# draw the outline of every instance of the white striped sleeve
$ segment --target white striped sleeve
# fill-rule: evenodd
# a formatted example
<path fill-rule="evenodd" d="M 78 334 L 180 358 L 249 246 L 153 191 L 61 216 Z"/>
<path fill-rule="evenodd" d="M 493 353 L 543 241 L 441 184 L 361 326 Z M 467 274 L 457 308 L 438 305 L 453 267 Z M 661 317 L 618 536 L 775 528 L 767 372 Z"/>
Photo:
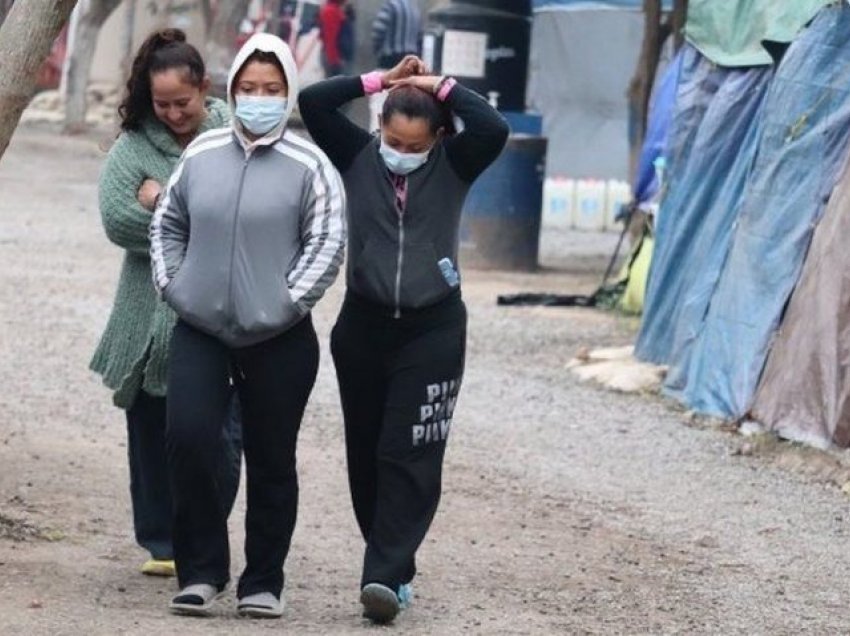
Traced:
<path fill-rule="evenodd" d="M 339 175 L 326 156 L 315 146 L 293 134 L 289 133 L 274 147 L 280 152 L 306 165 L 309 169 L 305 195 L 302 200 L 301 225 L 302 252 L 296 264 L 287 278 L 291 298 L 304 312 L 309 311 L 324 294 L 336 278 L 343 260 L 346 236 L 345 219 L 345 192 Z"/>
<path fill-rule="evenodd" d="M 188 212 L 184 204 L 184 198 L 181 191 L 181 179 L 183 175 L 186 158 L 184 154 L 171 176 L 165 191 L 154 213 L 150 227 L 151 259 L 154 286 L 161 294 L 173 278 L 181 264 L 188 244 L 189 228 Z"/>
<path fill-rule="evenodd" d="M 229 129 L 214 129 L 196 138 L 183 154 L 170 178 L 163 195 L 154 213 L 150 227 L 151 261 L 154 286 L 161 294 L 177 273 L 184 258 L 189 238 L 189 211 L 186 204 L 185 166 L 193 156 L 231 143 L 231 133 Z"/>

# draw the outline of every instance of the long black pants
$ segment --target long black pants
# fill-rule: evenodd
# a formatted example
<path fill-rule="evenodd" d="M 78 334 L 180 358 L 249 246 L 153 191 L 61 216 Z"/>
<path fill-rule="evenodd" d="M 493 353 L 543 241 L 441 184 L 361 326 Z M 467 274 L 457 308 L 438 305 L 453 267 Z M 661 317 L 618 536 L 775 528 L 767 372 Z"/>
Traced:
<path fill-rule="evenodd" d="M 202 583 L 223 587 L 229 580 L 230 557 L 226 515 L 220 501 L 216 445 L 227 404 L 231 380 L 235 384 L 242 410 L 244 452 L 247 470 L 246 566 L 239 581 L 237 593 L 240 598 L 262 591 L 280 595 L 283 585 L 283 567 L 296 521 L 298 490 L 296 467 L 296 440 L 304 411 L 318 369 L 318 341 L 309 316 L 282 335 L 249 347 L 231 350 L 220 341 L 179 321 L 173 333 L 170 356 L 167 445 L 174 506 L 174 545 L 179 586 Z"/>
<path fill-rule="evenodd" d="M 126 411 L 128 438 L 128 454 L 130 473 L 130 488 L 135 536 L 137 543 L 149 552 L 153 559 L 172 560 L 174 555 L 172 536 L 172 499 L 167 466 L 166 441 L 166 398 L 152 396 L 141 390 L 131 408 Z M 238 400 L 234 396 L 224 423 L 220 446 L 219 478 L 221 485 L 222 506 L 229 515 L 238 491 L 241 469 L 241 426 Z"/>
<path fill-rule="evenodd" d="M 331 344 L 343 405 L 349 481 L 355 514 L 366 545 L 361 585 L 378 582 L 395 589 L 415 577 L 415 555 L 429 528 L 440 500 L 443 456 L 463 373 L 466 333 L 466 309 L 458 293 L 435 306 L 404 314 L 396 320 L 391 311 L 348 294 L 332 334 Z"/>

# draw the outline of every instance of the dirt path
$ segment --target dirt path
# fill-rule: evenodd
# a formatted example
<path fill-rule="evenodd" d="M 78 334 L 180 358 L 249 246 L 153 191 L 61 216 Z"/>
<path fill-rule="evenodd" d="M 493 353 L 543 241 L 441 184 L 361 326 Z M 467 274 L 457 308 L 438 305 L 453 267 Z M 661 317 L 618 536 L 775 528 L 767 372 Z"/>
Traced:
<path fill-rule="evenodd" d="M 735 439 L 720 432 L 683 426 L 681 417 L 655 400 L 615 395 L 577 384 L 562 366 L 581 344 L 623 344 L 634 328 L 634 322 L 585 310 L 499 309 L 493 304 L 496 293 L 527 290 L 588 290 L 594 279 L 577 266 L 575 271 L 533 276 L 469 273 L 465 289 L 470 312 L 470 360 L 447 459 L 443 504 L 422 553 L 415 607 L 401 618 L 398 631 L 407 634 L 600 634 L 604 633 L 821 634 L 850 631 L 845 585 L 850 562 L 847 499 L 836 489 L 774 467 L 760 457 L 734 456 Z M 143 556 L 131 540 L 124 419 L 86 366 L 110 305 L 121 254 L 103 238 L 95 205 L 95 180 L 103 155 L 92 138 L 61 139 L 42 128 L 23 129 L 0 164 L 0 372 L 4 385 L 0 397 L 0 634 L 245 634 L 284 629 L 300 634 L 344 634 L 374 631 L 359 618 L 356 589 L 362 549 L 348 501 L 338 403 L 326 339 L 341 296 L 341 284 L 315 314 L 324 354 L 320 375 L 303 427 L 299 450 L 302 493 L 299 522 L 287 568 L 287 613 L 283 622 L 255 623 L 234 618 L 231 600 L 216 619 L 197 621 L 170 617 L 164 610 L 174 582 L 145 578 L 135 572 Z M 232 525 L 236 571 L 241 562 L 241 498 Z"/>

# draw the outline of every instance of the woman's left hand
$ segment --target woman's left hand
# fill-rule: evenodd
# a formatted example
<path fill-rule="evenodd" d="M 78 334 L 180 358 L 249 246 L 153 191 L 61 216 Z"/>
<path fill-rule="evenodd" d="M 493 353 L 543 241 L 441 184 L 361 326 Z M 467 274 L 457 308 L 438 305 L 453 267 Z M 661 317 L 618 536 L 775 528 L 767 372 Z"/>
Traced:
<path fill-rule="evenodd" d="M 403 86 L 413 86 L 429 93 L 433 93 L 437 83 L 443 78 L 439 76 L 427 75 L 415 75 L 390 82 L 390 90 Z"/>
<path fill-rule="evenodd" d="M 146 179 L 142 184 L 137 194 L 137 199 L 142 206 L 148 210 L 153 211 L 155 210 L 157 199 L 162 190 L 162 186 L 156 181 L 152 179 Z"/>

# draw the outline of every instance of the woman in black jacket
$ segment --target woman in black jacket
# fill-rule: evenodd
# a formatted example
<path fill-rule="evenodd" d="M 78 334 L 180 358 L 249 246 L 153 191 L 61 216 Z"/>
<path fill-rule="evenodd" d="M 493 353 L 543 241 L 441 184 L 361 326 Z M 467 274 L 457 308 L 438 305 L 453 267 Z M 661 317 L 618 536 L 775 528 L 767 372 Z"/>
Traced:
<path fill-rule="evenodd" d="M 509 132 L 506 122 L 484 99 L 449 78 L 425 75 L 424 63 L 410 55 L 391 71 L 370 73 L 360 77 L 338 77 L 315 84 L 300 93 L 299 103 L 302 117 L 311 135 L 341 173 L 347 194 L 348 235 L 347 294 L 331 340 L 344 413 L 349 482 L 356 518 L 367 545 L 360 588 L 365 615 L 377 623 L 389 622 L 410 602 L 416 552 L 433 520 L 440 496 L 442 461 L 463 373 L 467 316 L 461 296 L 457 259 L 461 208 L 471 184 L 501 152 Z M 352 123 L 339 109 L 351 100 L 392 88 L 384 105 L 379 136 L 374 136 Z M 463 131 L 453 135 L 452 115 L 463 121 Z"/>

